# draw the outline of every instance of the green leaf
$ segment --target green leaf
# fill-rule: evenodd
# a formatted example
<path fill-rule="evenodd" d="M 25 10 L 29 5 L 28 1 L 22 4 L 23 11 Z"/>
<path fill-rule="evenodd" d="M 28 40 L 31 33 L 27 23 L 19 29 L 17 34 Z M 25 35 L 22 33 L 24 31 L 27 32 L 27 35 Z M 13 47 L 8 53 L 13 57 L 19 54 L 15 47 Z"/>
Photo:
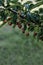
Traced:
<path fill-rule="evenodd" d="M 34 31 L 34 26 L 31 24 L 29 28 L 30 31 Z"/>
<path fill-rule="evenodd" d="M 3 22 L 6 18 L 5 12 L 3 10 L 2 12 L 0 12 L 1 19 Z"/>
<path fill-rule="evenodd" d="M 4 0 L 0 0 L 0 6 L 4 5 Z"/>
<path fill-rule="evenodd" d="M 39 1 L 41 2 L 37 2 L 36 5 L 35 3 L 33 7 L 33 4 L 30 8 L 30 10 L 31 10 L 41 5 L 43 5 L 43 1 Z"/>
<path fill-rule="evenodd" d="M 43 8 L 40 8 L 39 11 L 39 13 L 43 13 Z"/>
<path fill-rule="evenodd" d="M 14 14 L 10 17 L 12 17 L 12 20 L 11 20 L 13 24 L 16 24 L 17 18 L 17 14 Z"/>
<path fill-rule="evenodd" d="M 17 3 L 19 1 L 17 0 L 11 0 L 12 3 Z"/>

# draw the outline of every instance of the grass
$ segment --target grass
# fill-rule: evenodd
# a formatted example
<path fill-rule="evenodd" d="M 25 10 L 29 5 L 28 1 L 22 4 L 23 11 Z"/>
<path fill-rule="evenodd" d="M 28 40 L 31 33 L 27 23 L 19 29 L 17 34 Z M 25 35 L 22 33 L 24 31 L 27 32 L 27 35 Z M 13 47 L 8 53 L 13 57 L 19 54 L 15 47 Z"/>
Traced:
<path fill-rule="evenodd" d="M 43 65 L 43 41 L 41 41 L 39 40 L 38 42 L 37 37 L 35 40 L 34 37 L 32 36 L 32 32 L 29 37 L 26 37 L 23 33 L 22 35 L 21 29 L 20 31 L 17 27 L 14 29 L 6 24 L 6 25 L 1 28 L 0 29 L 0 65 Z"/>

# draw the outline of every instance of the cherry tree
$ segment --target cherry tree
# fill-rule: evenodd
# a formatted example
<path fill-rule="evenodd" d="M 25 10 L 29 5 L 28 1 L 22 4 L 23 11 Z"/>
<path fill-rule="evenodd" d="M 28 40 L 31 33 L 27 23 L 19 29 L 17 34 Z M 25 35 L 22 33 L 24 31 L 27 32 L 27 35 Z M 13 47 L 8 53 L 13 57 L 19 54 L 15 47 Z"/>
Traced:
<path fill-rule="evenodd" d="M 22 30 L 23 34 L 27 33 L 26 34 L 28 37 L 29 35 L 29 31 L 34 32 L 33 36 L 36 37 L 37 35 L 37 38 L 43 40 L 43 8 L 39 8 L 39 10 L 32 11 L 32 9 L 33 9 L 40 6 L 41 5 L 43 5 L 43 1 L 41 0 L 36 0 L 36 1 L 35 5 L 32 1 L 28 1 L 22 4 L 23 3 L 21 3 L 17 0 L 0 0 L 0 24 L 1 22 L 0 28 L 7 23 L 8 23 L 8 25 L 12 26 L 14 29 L 17 25 L 18 27 L 18 28 Z M 20 1 L 22 2 L 23 0 Z M 6 4 L 5 5 L 5 3 L 6 3 Z M 4 23 L 1 23 L 2 22 Z"/>

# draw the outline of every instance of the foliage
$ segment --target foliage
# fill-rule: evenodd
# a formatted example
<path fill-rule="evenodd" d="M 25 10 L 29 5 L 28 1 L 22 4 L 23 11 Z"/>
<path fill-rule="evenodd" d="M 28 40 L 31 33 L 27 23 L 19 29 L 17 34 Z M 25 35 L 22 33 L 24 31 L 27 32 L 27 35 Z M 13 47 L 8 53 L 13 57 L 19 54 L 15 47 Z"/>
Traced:
<path fill-rule="evenodd" d="M 43 40 L 43 17 L 42 19 L 43 15 L 40 14 L 43 14 L 43 8 L 40 8 L 39 11 L 37 11 L 31 12 L 32 8 L 33 10 L 34 8 L 39 6 L 43 4 L 43 1 L 41 0 L 40 2 L 40 0 L 36 2 L 38 3 L 34 4 L 30 1 L 26 2 L 27 3 L 22 4 L 19 2 L 17 1 L 19 0 L 5 0 L 7 1 L 7 5 L 4 4 L 5 1 L 4 0 L 0 0 L 0 6 L 3 6 L 5 8 L 1 8 L 0 11 L 0 20 L 4 22 L 3 23 L 0 27 L 1 27 L 5 24 L 7 23 L 11 26 L 12 25 L 14 29 L 17 25 L 20 29 L 21 29 L 24 34 L 27 30 L 28 31 L 34 31 L 34 35 L 35 37 L 37 32 L 37 37 L 42 40 Z M 29 32 L 26 34 L 28 37 L 29 33 Z M 11 4 L 12 2 L 12 6 Z M 36 28 L 36 32 L 35 30 Z M 37 31 L 37 29 L 38 29 L 38 30 Z"/>

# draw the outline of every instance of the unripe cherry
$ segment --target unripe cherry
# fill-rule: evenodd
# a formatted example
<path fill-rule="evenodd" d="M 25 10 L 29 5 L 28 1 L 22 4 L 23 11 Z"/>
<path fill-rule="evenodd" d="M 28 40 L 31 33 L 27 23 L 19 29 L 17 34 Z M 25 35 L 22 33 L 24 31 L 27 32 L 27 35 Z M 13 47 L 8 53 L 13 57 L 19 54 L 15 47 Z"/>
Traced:
<path fill-rule="evenodd" d="M 8 21 L 11 20 L 11 17 L 8 17 L 7 21 L 8 19 Z"/>
<path fill-rule="evenodd" d="M 8 22 L 8 23 L 11 27 L 12 23 L 12 22 Z"/>
<path fill-rule="evenodd" d="M 28 26 L 30 26 L 30 23 L 28 23 Z"/>
<path fill-rule="evenodd" d="M 22 26 L 20 22 L 16 22 L 16 25 L 20 28 L 22 28 Z"/>
<path fill-rule="evenodd" d="M 8 21 L 6 20 L 2 21 L 5 23 Z"/>
<path fill-rule="evenodd" d="M 25 31 L 23 27 L 22 29 L 22 33 L 25 33 Z"/>
<path fill-rule="evenodd" d="M 37 34 L 37 32 L 34 32 L 34 36 L 38 35 Z"/>
<path fill-rule="evenodd" d="M 21 22 L 16 22 L 16 25 L 19 25 L 20 23 Z"/>
<path fill-rule="evenodd" d="M 21 30 L 22 26 L 22 25 L 18 25 L 18 26 Z"/>

